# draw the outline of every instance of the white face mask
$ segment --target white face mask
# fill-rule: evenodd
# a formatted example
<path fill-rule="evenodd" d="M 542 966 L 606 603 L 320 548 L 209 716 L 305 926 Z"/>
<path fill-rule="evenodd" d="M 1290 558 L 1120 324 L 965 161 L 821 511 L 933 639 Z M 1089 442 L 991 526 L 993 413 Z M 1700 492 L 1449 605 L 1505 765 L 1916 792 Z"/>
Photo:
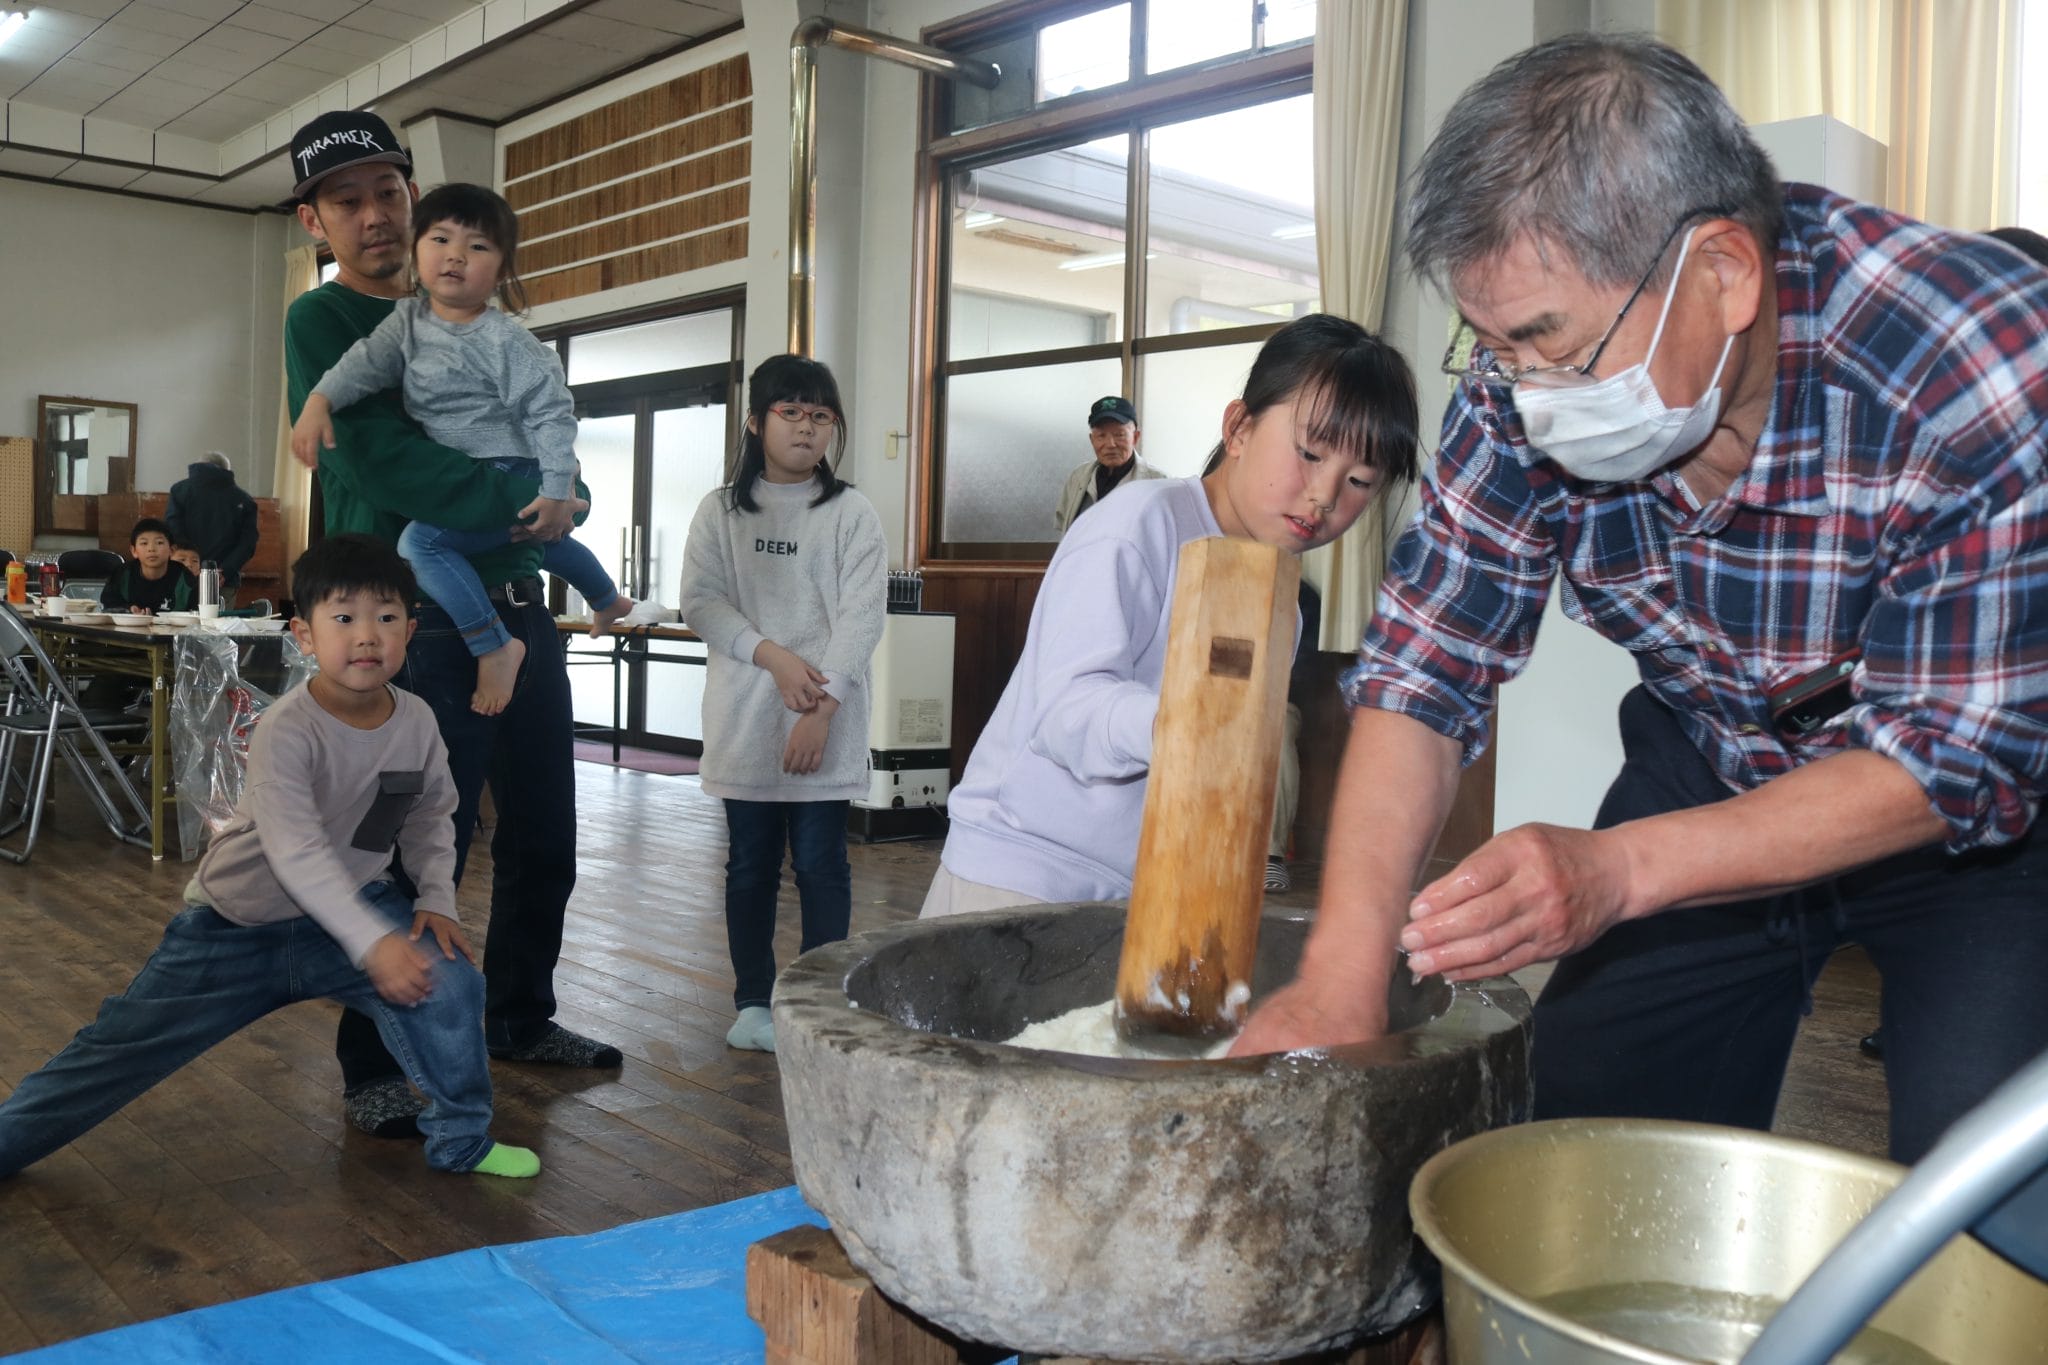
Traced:
<path fill-rule="evenodd" d="M 1673 299 L 1678 279 L 1694 230 L 1687 230 L 1648 352 L 1641 362 L 1591 383 L 1564 381 L 1540 371 L 1517 382 L 1512 392 L 1529 444 L 1576 478 L 1602 483 L 1642 480 L 1698 446 L 1710 435 L 1719 417 L 1721 394 L 1718 384 L 1734 338 L 1729 336 L 1704 394 L 1687 410 L 1674 410 L 1665 405 L 1649 373 Z"/>

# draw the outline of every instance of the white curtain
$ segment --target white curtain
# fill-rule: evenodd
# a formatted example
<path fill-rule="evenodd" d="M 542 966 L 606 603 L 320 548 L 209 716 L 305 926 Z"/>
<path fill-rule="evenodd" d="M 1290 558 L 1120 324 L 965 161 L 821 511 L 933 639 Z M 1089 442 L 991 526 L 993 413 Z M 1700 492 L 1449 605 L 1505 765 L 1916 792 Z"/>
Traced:
<path fill-rule="evenodd" d="M 272 488 L 280 506 L 286 572 L 308 545 L 311 502 L 312 474 L 292 456 L 289 440 L 291 423 L 286 376 L 280 359 L 279 421 Z M 300 295 L 318 285 L 318 247 L 309 243 L 284 252 L 283 302 L 286 312 Z"/>
<path fill-rule="evenodd" d="M 1693 58 L 1726 92 L 1746 121 L 1757 123 L 1826 114 L 1887 145 L 1886 206 L 1932 223 L 1975 232 L 2013 223 L 2016 214 L 2019 16 L 2022 0 L 1658 0 L 1658 34 Z"/>
<path fill-rule="evenodd" d="M 1405 56 L 1407 0 L 1319 0 L 1313 71 L 1315 215 L 1323 309 L 1378 331 L 1386 295 L 1394 226 Z M 1384 494 L 1346 536 L 1304 558 L 1303 575 L 1323 594 L 1319 649 L 1349 653 L 1357 648 L 1384 569 L 1390 497 Z"/>

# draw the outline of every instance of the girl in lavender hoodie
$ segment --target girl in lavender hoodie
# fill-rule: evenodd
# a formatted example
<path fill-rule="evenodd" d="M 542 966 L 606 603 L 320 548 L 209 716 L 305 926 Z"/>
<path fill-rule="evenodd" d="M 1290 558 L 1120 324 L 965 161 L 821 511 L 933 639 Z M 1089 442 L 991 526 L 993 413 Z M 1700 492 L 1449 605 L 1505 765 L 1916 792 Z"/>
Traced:
<path fill-rule="evenodd" d="M 1179 551 L 1188 540 L 1221 535 L 1252 539 L 1298 554 L 1333 541 L 1355 522 L 1387 484 L 1416 477 L 1418 420 L 1413 378 L 1400 353 L 1352 322 L 1321 313 L 1296 320 L 1267 339 L 1252 367 L 1244 392 L 1223 411 L 1221 440 L 1203 477 L 1135 484 L 1076 522 L 1049 564 L 1018 664 L 949 801 L 950 833 L 922 912 L 926 916 L 1041 902 L 1120 900 L 1130 895 Z"/>

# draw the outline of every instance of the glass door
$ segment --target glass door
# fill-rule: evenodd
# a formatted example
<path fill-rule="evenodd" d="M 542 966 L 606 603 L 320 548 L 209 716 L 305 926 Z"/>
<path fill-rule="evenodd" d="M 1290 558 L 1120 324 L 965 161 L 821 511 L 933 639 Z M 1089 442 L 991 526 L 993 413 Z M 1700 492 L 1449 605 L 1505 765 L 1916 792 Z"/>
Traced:
<path fill-rule="evenodd" d="M 736 440 L 738 306 L 558 338 L 580 421 L 576 448 L 593 507 L 578 536 L 609 568 L 623 593 L 673 606 L 677 601 L 688 529 L 703 497 L 722 484 Z M 701 753 L 704 646 L 691 642 L 628 638 L 620 667 L 610 667 L 614 642 L 575 636 L 569 642 L 573 714 L 579 730 L 619 734 L 626 745 L 686 753 Z"/>

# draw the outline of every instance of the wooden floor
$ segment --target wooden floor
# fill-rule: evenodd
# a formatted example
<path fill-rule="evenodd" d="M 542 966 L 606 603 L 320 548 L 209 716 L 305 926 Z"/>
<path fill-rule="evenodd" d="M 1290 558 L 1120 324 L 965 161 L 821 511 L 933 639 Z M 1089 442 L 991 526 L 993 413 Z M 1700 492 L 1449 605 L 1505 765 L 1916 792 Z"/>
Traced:
<path fill-rule="evenodd" d="M 545 1175 L 522 1183 L 444 1176 L 426 1169 L 417 1144 L 363 1138 L 345 1127 L 331 1043 L 338 1008 L 318 1001 L 276 1014 L 214 1050 L 81 1140 L 0 1186 L 0 1354 L 226 1300 L 495 1243 L 591 1231 L 765 1191 L 791 1182 L 774 1058 L 727 1049 L 722 1037 L 733 1016 L 721 907 L 723 815 L 695 781 L 578 764 L 582 862 L 557 978 L 563 1023 L 620 1045 L 628 1060 L 618 1077 L 494 1063 L 498 1135 L 540 1151 Z M 0 865 L 0 1094 L 61 1046 L 140 966 L 177 904 L 190 866 L 113 844 L 89 817 L 73 799 L 26 868 Z M 1778 1127 L 1860 1150 L 1882 1151 L 1885 1113 L 1881 1068 L 1857 1054 L 1855 1040 L 1875 1024 L 1875 975 L 1853 950 L 1831 964 L 1796 1056 Z M 914 916 L 937 858 L 935 842 L 852 847 L 855 931 Z M 480 943 L 489 856 L 479 852 L 462 899 L 464 920 Z M 779 949 L 785 962 L 796 946 L 793 895 L 786 887 Z M 1313 905 L 1312 874 L 1277 902 Z"/>

